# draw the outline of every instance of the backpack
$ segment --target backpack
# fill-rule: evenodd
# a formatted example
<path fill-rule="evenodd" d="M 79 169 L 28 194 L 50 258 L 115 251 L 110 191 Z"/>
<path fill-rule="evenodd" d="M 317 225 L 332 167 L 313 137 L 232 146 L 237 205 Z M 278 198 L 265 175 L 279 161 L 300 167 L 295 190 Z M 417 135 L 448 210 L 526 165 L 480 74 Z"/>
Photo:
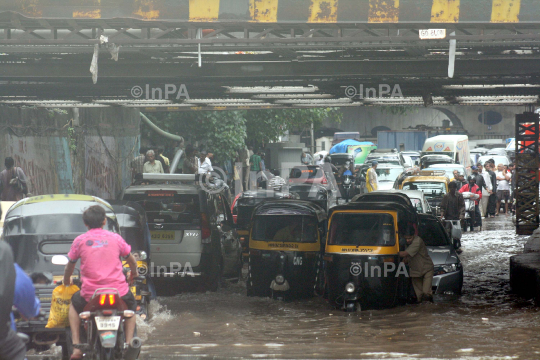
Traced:
<path fill-rule="evenodd" d="M 15 188 L 16 191 L 21 193 L 26 194 L 27 192 L 26 184 L 21 181 L 18 174 L 17 168 L 15 166 L 12 173 L 12 177 L 9 182 L 9 185 Z"/>

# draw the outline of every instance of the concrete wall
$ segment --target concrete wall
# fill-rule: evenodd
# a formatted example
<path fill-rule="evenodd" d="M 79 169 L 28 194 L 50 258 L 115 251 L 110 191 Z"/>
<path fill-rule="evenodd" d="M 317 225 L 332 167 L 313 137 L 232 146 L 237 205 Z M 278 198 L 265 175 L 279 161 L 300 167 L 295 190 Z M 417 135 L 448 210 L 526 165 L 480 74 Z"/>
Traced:
<path fill-rule="evenodd" d="M 367 134 L 370 138 L 373 128 L 382 126 L 392 130 L 396 130 L 423 125 L 437 127 L 442 125 L 443 120 L 450 120 L 453 126 L 462 126 L 468 131 L 469 135 L 480 138 L 487 137 L 513 137 L 514 129 L 515 115 L 525 111 L 525 107 L 519 106 L 446 106 L 442 107 L 416 107 L 404 114 L 393 114 L 380 107 L 370 107 L 342 108 L 343 118 L 341 123 L 328 121 L 323 126 L 340 128 L 344 131 L 359 131 L 363 137 Z M 479 121 L 483 112 L 486 125 Z M 490 120 L 499 123 L 489 125 Z"/>
<path fill-rule="evenodd" d="M 13 157 L 17 166 L 21 167 L 27 176 L 29 191 L 34 195 L 58 193 L 80 193 L 94 195 L 106 198 L 115 198 L 131 181 L 129 164 L 139 149 L 139 109 L 109 108 L 53 111 L 44 109 L 0 107 L 0 158 Z"/>

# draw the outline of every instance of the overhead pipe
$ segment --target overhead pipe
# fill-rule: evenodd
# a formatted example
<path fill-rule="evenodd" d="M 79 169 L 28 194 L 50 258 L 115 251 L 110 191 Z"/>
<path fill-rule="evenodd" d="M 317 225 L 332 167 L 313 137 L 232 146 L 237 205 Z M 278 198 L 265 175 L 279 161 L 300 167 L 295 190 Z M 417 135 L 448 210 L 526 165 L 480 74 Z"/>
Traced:
<path fill-rule="evenodd" d="M 170 133 L 163 130 L 156 125 L 141 112 L 140 113 L 141 119 L 154 131 L 160 135 L 169 139 L 183 143 L 184 141 L 183 137 L 176 135 Z M 173 160 L 170 166 L 170 173 L 174 174 L 183 153 L 183 151 L 181 148 L 175 155 Z"/>

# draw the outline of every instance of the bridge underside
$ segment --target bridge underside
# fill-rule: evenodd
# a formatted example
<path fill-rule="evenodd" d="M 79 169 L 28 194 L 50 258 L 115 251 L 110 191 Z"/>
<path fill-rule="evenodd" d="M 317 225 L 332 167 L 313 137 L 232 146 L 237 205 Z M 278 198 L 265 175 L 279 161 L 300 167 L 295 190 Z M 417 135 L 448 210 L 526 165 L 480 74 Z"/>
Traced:
<path fill-rule="evenodd" d="M 309 11 L 291 8 L 291 15 L 283 10 L 284 2 L 275 0 L 280 7 L 277 13 L 262 18 L 256 7 L 266 2 L 250 1 L 200 1 L 217 3 L 219 12 L 198 16 L 197 9 L 185 0 L 186 18 L 175 16 L 179 9 L 166 9 L 167 2 L 154 1 L 152 7 L 117 10 L 116 14 L 130 17 L 105 18 L 108 6 L 88 6 L 83 9 L 65 7 L 62 18 L 47 16 L 53 8 L 36 6 L 32 11 L 11 6 L 0 6 L 5 11 L 0 13 L 0 103 L 56 107 L 114 106 L 119 105 L 161 110 L 194 110 L 337 106 L 398 105 L 533 105 L 539 103 L 540 85 L 540 16 L 539 11 L 526 0 L 517 3 L 517 14 L 512 0 L 462 0 L 457 12 L 451 5 L 461 1 L 402 1 L 400 9 L 377 8 L 383 1 L 331 2 L 329 16 L 322 12 L 314 13 L 313 7 L 320 10 L 324 1 L 309 1 Z M 418 31 L 429 28 L 446 29 L 446 37 L 435 40 L 420 40 Z M 448 77 L 450 40 L 456 40 L 455 76 Z M 95 85 L 89 70 L 92 58 L 99 53 L 97 76 Z M 495 3 L 509 9 L 503 15 L 496 13 Z M 226 13 L 225 3 L 237 12 Z M 110 58 L 118 51 L 118 61 Z"/>

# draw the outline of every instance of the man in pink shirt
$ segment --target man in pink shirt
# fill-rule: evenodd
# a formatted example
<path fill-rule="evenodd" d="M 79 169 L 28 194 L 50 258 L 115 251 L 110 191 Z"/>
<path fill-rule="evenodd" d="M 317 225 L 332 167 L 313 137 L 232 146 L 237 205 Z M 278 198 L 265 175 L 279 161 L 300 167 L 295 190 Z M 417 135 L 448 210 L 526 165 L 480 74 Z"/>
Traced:
<path fill-rule="evenodd" d="M 71 285 L 71 276 L 79 259 L 81 260 L 80 269 L 82 283 L 81 290 L 73 295 L 69 311 L 69 321 L 74 345 L 80 343 L 79 334 L 80 322 L 79 315 L 92 297 L 96 289 L 105 287 L 116 288 L 130 310 L 136 311 L 136 301 L 123 274 L 121 257 L 125 258 L 131 269 L 131 283 L 134 277 L 138 276 L 136 259 L 131 254 L 131 248 L 120 235 L 107 231 L 103 229 L 107 222 L 105 210 L 100 205 L 93 205 L 83 212 L 83 220 L 89 231 L 75 239 L 68 254 L 69 262 L 66 266 L 64 276 L 64 285 Z M 126 343 L 130 342 L 133 336 L 136 321 L 135 317 L 125 319 L 125 331 Z M 82 351 L 75 348 L 71 359 L 82 359 Z"/>

